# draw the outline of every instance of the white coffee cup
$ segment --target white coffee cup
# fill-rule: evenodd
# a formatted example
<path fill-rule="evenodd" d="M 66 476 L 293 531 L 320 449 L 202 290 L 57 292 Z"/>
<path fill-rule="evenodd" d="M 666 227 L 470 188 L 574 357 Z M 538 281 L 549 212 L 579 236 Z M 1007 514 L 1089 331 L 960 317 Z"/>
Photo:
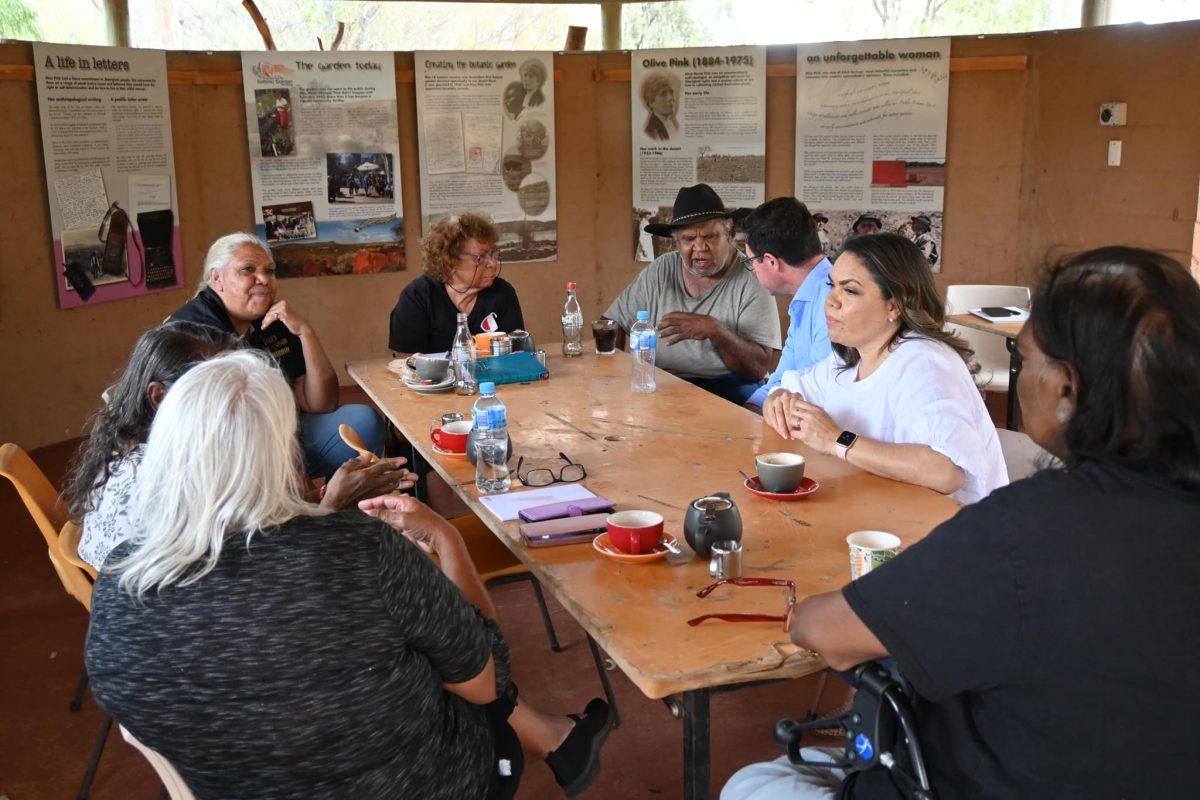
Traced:
<path fill-rule="evenodd" d="M 899 554 L 901 546 L 901 540 L 893 534 L 880 531 L 858 531 L 849 535 L 846 540 L 849 547 L 851 574 L 853 579 L 857 579 Z"/>

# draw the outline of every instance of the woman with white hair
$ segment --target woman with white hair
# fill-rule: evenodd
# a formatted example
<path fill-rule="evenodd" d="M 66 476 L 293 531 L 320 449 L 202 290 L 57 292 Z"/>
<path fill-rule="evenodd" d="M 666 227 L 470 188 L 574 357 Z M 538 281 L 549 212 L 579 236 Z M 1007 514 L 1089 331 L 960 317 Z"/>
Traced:
<path fill-rule="evenodd" d="M 338 429 L 344 423 L 357 430 L 370 451 L 381 454 L 386 432 L 377 412 L 365 405 L 338 405 L 338 377 L 316 334 L 306 319 L 285 300 L 277 300 L 276 266 L 268 245 L 249 233 L 236 232 L 216 239 L 206 255 L 197 295 L 171 315 L 171 319 L 203 323 L 242 337 L 248 346 L 272 354 L 293 388 L 295 401 L 301 413 L 299 426 L 308 475 L 330 477 L 343 463 L 357 454 L 339 438 Z"/>
<path fill-rule="evenodd" d="M 163 399 L 151 430 L 132 504 L 138 533 L 113 551 L 95 586 L 86 660 L 96 699 L 135 736 L 172 762 L 196 797 L 314 798 L 381 797 L 461 798 L 508 797 L 515 791 L 523 763 L 520 745 L 545 758 L 570 796 L 596 777 L 599 748 L 610 727 L 607 705 L 595 700 L 580 718 L 553 717 L 519 703 L 509 676 L 508 653 L 489 598 L 455 529 L 415 499 L 393 495 L 360 504 L 375 520 L 356 510 L 332 512 L 305 501 L 292 391 L 263 355 L 247 350 L 216 356 L 185 373 Z M 441 572 L 422 551 L 438 553 Z"/>

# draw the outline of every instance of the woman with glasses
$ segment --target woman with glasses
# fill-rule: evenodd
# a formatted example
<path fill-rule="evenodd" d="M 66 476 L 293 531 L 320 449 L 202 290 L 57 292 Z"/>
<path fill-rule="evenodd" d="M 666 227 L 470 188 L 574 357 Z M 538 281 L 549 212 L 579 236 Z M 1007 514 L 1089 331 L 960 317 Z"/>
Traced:
<path fill-rule="evenodd" d="M 424 273 L 405 288 L 391 314 L 389 346 L 398 355 L 449 351 L 456 329 L 457 313 L 466 314 L 471 333 L 524 329 L 522 310 L 515 289 L 500 277 L 501 263 L 497 247 L 499 233 L 492 221 L 480 212 L 468 211 L 434 222 L 421 242 Z"/>

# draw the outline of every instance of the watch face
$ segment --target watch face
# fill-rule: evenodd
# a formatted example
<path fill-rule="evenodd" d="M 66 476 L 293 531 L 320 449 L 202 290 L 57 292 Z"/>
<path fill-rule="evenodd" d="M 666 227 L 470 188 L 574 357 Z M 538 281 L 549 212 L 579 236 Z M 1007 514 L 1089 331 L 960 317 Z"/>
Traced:
<path fill-rule="evenodd" d="M 843 431 L 839 436 L 836 441 L 837 444 L 845 447 L 848 447 L 854 443 L 857 438 L 857 434 L 849 431 Z"/>

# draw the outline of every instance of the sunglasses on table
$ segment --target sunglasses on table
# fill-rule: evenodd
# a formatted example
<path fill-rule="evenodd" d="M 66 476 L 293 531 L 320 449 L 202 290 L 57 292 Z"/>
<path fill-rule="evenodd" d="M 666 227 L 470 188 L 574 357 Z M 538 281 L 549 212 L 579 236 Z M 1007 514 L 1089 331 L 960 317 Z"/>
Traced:
<path fill-rule="evenodd" d="M 517 477 L 523 485 L 533 487 L 547 486 L 560 482 L 568 483 L 580 481 L 586 477 L 587 473 L 583 465 L 571 461 L 564 453 L 560 452 L 558 457 L 567 463 L 556 470 L 550 467 L 537 467 L 522 473 L 523 455 L 519 458 L 517 469 Z"/>
<path fill-rule="evenodd" d="M 697 591 L 697 597 L 704 598 L 724 584 L 746 587 L 782 587 L 786 589 L 785 598 L 786 605 L 784 614 L 780 615 L 735 612 L 729 613 L 715 613 L 705 614 L 688 620 L 687 624 L 694 627 L 710 619 L 714 619 L 729 622 L 783 622 L 785 631 L 789 630 L 791 618 L 796 604 L 796 589 L 794 580 L 765 578 L 745 577 L 721 579 Z"/>

